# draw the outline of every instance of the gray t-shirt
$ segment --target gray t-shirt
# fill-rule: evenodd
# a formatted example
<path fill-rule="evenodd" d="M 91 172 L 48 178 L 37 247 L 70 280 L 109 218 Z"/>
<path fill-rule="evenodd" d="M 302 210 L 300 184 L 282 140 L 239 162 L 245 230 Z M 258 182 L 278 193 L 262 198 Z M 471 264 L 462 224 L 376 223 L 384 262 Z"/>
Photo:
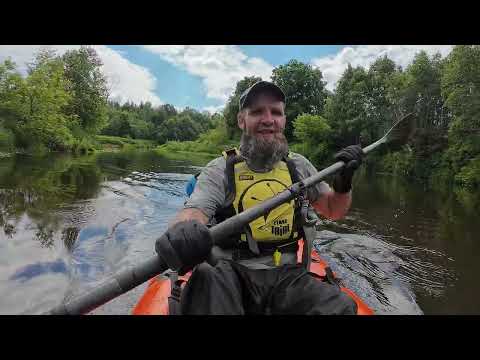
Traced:
<path fill-rule="evenodd" d="M 222 209 L 226 204 L 226 197 L 227 181 L 225 173 L 226 163 L 226 159 L 222 156 L 209 162 L 202 171 L 197 180 L 194 191 L 184 205 L 187 208 L 197 208 L 207 215 L 210 221 L 218 209 Z M 303 179 L 317 173 L 316 168 L 303 156 L 299 154 L 291 152 L 291 157 L 295 165 L 300 178 Z M 307 189 L 307 198 L 312 203 L 331 190 L 327 183 L 323 181 Z"/>

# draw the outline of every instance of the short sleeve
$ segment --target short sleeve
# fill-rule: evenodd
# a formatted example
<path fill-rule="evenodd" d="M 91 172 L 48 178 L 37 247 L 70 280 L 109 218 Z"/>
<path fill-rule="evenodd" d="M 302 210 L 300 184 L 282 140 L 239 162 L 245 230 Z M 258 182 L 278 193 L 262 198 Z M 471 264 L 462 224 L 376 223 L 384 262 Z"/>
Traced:
<path fill-rule="evenodd" d="M 226 162 L 223 157 L 219 157 L 208 163 L 202 170 L 198 178 L 193 192 L 190 197 L 186 202 L 184 206 L 186 208 L 195 208 L 199 209 L 206 214 L 210 220 L 218 210 L 223 207 L 225 200 L 225 193 L 226 185 L 225 172 Z"/>

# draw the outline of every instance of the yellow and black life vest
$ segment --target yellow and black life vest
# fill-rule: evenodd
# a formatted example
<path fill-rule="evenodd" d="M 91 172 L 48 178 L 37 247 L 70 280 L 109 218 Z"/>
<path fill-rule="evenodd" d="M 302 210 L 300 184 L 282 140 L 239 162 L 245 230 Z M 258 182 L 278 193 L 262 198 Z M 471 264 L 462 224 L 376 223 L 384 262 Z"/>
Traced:
<path fill-rule="evenodd" d="M 220 222 L 278 194 L 286 189 L 299 180 L 292 160 L 288 156 L 279 162 L 271 171 L 263 173 L 255 172 L 249 169 L 243 158 L 239 154 L 236 148 L 222 152 L 226 160 L 227 192 L 227 206 L 218 214 L 217 221 Z M 240 236 L 239 241 L 247 241 L 252 239 L 259 243 L 288 243 L 298 238 L 298 233 L 295 222 L 297 217 L 295 199 L 288 203 L 282 204 L 267 214 L 251 222 Z"/>

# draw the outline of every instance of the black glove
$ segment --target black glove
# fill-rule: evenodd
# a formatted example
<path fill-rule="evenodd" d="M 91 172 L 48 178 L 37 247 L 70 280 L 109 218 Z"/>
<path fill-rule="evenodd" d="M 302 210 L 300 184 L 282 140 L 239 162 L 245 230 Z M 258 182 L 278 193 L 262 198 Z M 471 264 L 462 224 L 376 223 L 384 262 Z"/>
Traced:
<path fill-rule="evenodd" d="M 340 193 L 346 193 L 350 191 L 352 186 L 352 180 L 354 173 L 362 163 L 362 159 L 364 154 L 360 145 L 352 145 L 343 149 L 335 155 L 335 160 L 345 162 L 345 167 L 335 175 L 333 182 L 333 188 L 335 192 Z"/>
<path fill-rule="evenodd" d="M 178 271 L 181 276 L 200 263 L 206 260 L 211 250 L 213 243 L 209 230 L 206 226 L 195 220 L 187 221 L 179 222 L 165 232 L 161 237 L 156 240 L 155 249 L 158 255 L 168 266 L 172 270 Z"/>

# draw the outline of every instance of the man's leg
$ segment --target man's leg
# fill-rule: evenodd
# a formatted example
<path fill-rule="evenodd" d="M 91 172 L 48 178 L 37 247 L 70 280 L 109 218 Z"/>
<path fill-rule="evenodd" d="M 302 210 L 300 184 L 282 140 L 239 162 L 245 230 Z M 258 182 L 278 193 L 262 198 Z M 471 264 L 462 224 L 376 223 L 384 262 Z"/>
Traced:
<path fill-rule="evenodd" d="M 270 304 L 272 314 L 298 314 L 321 315 L 355 315 L 357 312 L 357 306 L 353 299 L 341 291 L 339 287 L 326 282 L 324 282 L 305 271 L 304 267 L 292 265 L 287 265 L 282 270 L 277 283 L 271 297 Z"/>
<path fill-rule="evenodd" d="M 181 308 L 182 314 L 189 315 L 244 315 L 244 310 L 242 300 L 241 284 L 235 272 L 227 261 L 220 260 L 216 266 L 214 267 L 207 263 L 202 263 L 196 267 L 182 292 L 181 299 Z"/>

